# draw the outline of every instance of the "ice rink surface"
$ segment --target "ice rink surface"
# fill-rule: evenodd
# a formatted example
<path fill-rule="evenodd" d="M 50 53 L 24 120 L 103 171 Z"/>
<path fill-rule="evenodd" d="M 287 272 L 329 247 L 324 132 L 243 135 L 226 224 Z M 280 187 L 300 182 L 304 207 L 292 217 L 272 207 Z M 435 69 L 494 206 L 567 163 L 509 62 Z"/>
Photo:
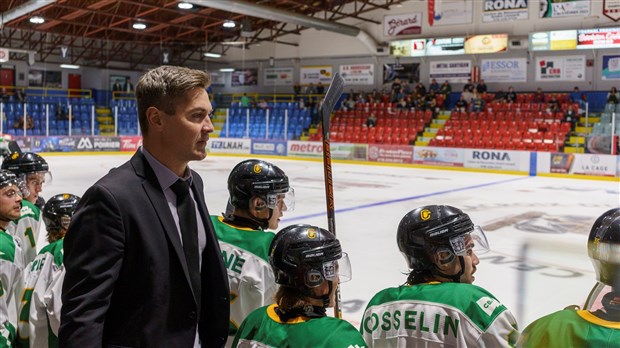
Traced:
<path fill-rule="evenodd" d="M 384 165 L 367 165 L 333 162 L 333 172 L 337 235 L 352 262 L 353 280 L 341 285 L 344 318 L 357 325 L 368 301 L 379 290 L 405 283 L 407 268 L 405 260 L 398 250 L 395 237 L 398 223 L 407 212 L 422 205 L 445 204 L 460 208 L 470 215 L 474 223 L 483 227 L 489 240 L 491 252 L 479 256 L 481 261 L 475 274 L 475 284 L 484 287 L 492 293 L 514 313 L 522 329 L 534 319 L 573 304 L 582 305 L 595 282 L 595 275 L 586 252 L 587 235 L 594 220 L 606 210 L 620 206 L 620 189 L 618 181 L 607 181 L 526 176 L 425 169 Z M 286 212 L 280 224 L 280 228 L 296 223 L 308 223 L 327 228 L 325 194 L 322 162 L 279 159 L 265 159 L 274 163 L 287 173 L 296 195 L 295 211 Z M 53 182 L 41 193 L 46 199 L 57 193 L 73 193 L 81 196 L 88 187 L 112 168 L 128 160 L 131 155 L 65 155 L 43 154 L 48 161 L 53 174 Z M 211 214 L 221 214 L 225 209 L 228 194 L 225 183 L 232 167 L 245 158 L 239 157 L 208 156 L 204 161 L 190 163 L 191 168 L 199 172 L 204 179 L 207 204 Z"/>

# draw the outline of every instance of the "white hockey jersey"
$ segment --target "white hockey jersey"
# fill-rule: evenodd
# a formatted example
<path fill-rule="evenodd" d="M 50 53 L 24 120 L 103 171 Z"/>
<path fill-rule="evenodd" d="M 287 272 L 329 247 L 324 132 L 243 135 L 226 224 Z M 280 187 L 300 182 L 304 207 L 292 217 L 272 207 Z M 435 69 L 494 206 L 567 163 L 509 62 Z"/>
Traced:
<path fill-rule="evenodd" d="M 3 230 L 0 230 L 0 347 L 14 347 L 16 343 L 17 311 L 17 305 L 15 293 L 16 289 L 21 281 L 21 274 L 23 266 L 22 262 L 23 258 L 19 244 L 12 235 Z"/>
<path fill-rule="evenodd" d="M 225 223 L 223 217 L 211 216 L 219 242 L 222 254 L 228 275 L 231 293 L 230 306 L 230 322 L 229 335 L 234 335 L 245 318 L 256 309 L 272 303 L 277 287 L 275 283 L 275 277 L 268 261 L 269 246 L 275 235 L 273 232 L 234 227 Z"/>
<path fill-rule="evenodd" d="M 25 265 L 29 264 L 37 256 L 36 243 L 41 225 L 41 211 L 37 206 L 23 198 L 22 202 L 21 217 L 13 221 L 7 226 L 6 230 L 11 234 L 17 238 L 22 249 L 23 260 L 22 264 Z"/>
<path fill-rule="evenodd" d="M 58 331 L 50 330 L 52 321 L 58 321 L 54 317 L 51 321 L 48 317 L 50 313 L 59 315 L 61 303 L 59 289 L 53 289 L 53 285 L 63 273 L 63 238 L 44 247 L 34 260 L 24 269 L 22 287 L 19 293 L 21 297 L 18 310 L 19 315 L 18 336 L 20 347 L 43 348 L 54 347 L 58 345 L 57 336 Z"/>

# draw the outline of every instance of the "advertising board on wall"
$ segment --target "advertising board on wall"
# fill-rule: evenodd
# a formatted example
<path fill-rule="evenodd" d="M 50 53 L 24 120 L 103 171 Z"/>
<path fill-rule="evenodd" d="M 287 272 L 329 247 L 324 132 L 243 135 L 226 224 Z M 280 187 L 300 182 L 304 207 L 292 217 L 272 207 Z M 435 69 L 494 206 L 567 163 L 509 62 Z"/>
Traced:
<path fill-rule="evenodd" d="M 390 56 L 416 57 L 426 56 L 426 43 L 427 39 L 415 39 L 411 40 L 399 40 L 390 42 Z"/>
<path fill-rule="evenodd" d="M 529 19 L 528 10 L 528 0 L 485 0 L 482 4 L 483 8 L 483 22 L 497 22 L 519 20 Z"/>
<path fill-rule="evenodd" d="M 465 54 L 481 54 L 494 53 L 506 51 L 508 44 L 508 34 L 489 34 L 487 35 L 480 35 L 468 36 L 465 41 L 464 48 Z"/>
<path fill-rule="evenodd" d="M 603 80 L 613 80 L 620 79 L 620 55 L 606 55 L 602 57 L 602 72 L 601 76 Z"/>
<path fill-rule="evenodd" d="M 535 51 L 562 50 L 574 50 L 577 46 L 577 30 L 561 30 L 559 31 L 537 32 L 529 33 L 529 46 L 530 50 Z"/>
<path fill-rule="evenodd" d="M 251 153 L 253 154 L 270 155 L 287 156 L 287 146 L 286 141 L 256 140 L 252 140 L 252 144 Z"/>
<path fill-rule="evenodd" d="M 617 21 L 620 20 L 620 0 L 603 0 L 603 15 L 613 20 L 613 21 Z"/>
<path fill-rule="evenodd" d="M 471 77 L 472 65 L 470 60 L 462 60 L 460 61 L 434 61 L 430 62 L 430 79 L 435 79 L 438 81 L 443 81 L 447 80 L 451 83 L 466 83 Z"/>
<path fill-rule="evenodd" d="M 540 0 L 539 18 L 552 18 L 572 16 L 588 16 L 590 13 L 590 0 Z"/>
<path fill-rule="evenodd" d="M 422 164 L 438 166 L 460 167 L 464 167 L 464 150 L 460 148 L 429 147 L 428 147 L 414 147 L 413 159 L 413 163 L 418 164 Z"/>
<path fill-rule="evenodd" d="M 434 2 L 434 25 L 438 26 L 449 25 L 468 24 L 473 22 L 473 0 L 442 0 Z"/>
<path fill-rule="evenodd" d="M 293 86 L 293 67 L 283 67 L 281 68 L 268 68 L 264 69 L 264 86 Z"/>
<path fill-rule="evenodd" d="M 490 150 L 474 149 L 464 149 L 464 166 L 468 168 L 488 169 L 497 170 L 524 171 L 529 171 L 529 152 L 519 151 Z"/>
<path fill-rule="evenodd" d="M 363 64 L 341 65 L 339 69 L 340 73 L 344 80 L 347 85 L 374 85 L 374 64 L 370 63 L 368 64 Z"/>
<path fill-rule="evenodd" d="M 325 85 L 329 85 L 331 81 L 333 76 L 332 71 L 332 66 L 302 66 L 300 69 L 300 83 L 303 85 L 309 85 L 310 83 L 317 84 L 320 82 Z"/>
<path fill-rule="evenodd" d="M 460 55 L 465 54 L 464 44 L 465 42 L 465 37 L 454 37 L 452 38 L 436 38 L 428 39 L 426 43 L 426 55 L 429 56 Z"/>
<path fill-rule="evenodd" d="M 527 82 L 527 58 L 506 58 L 504 59 L 485 59 L 481 60 L 481 78 L 485 80 L 485 82 Z"/>
<path fill-rule="evenodd" d="M 231 86 L 241 86 L 258 85 L 258 69 L 245 69 L 243 70 L 236 70 L 231 73 Z"/>
<path fill-rule="evenodd" d="M 384 32 L 384 36 L 389 36 L 414 35 L 421 33 L 422 23 L 422 13 L 418 12 L 414 12 L 416 13 L 401 14 L 384 16 L 383 24 Z"/>
<path fill-rule="evenodd" d="M 208 141 L 207 146 L 207 152 L 210 153 L 235 154 L 251 154 L 251 139 L 220 138 L 213 138 Z"/>
<path fill-rule="evenodd" d="M 536 62 L 536 81 L 585 81 L 585 66 L 586 60 L 585 56 L 566 56 L 564 57 L 537 57 Z"/>
<path fill-rule="evenodd" d="M 620 27 L 613 28 L 604 28 L 582 29 L 577 30 L 577 49 L 611 48 L 620 48 Z"/>
<path fill-rule="evenodd" d="M 413 163 L 413 146 L 403 145 L 394 145 L 372 144 L 368 144 L 368 160 L 372 162 L 402 163 Z"/>

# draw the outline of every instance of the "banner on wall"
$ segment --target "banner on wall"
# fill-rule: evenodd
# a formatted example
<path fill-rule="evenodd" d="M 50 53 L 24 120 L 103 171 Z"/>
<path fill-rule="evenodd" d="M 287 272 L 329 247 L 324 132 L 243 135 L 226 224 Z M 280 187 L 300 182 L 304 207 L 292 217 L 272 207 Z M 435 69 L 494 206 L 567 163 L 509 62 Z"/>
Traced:
<path fill-rule="evenodd" d="M 601 74 L 603 80 L 613 80 L 620 79 L 620 55 L 607 55 L 602 57 L 602 76 Z"/>
<path fill-rule="evenodd" d="M 413 146 L 403 145 L 392 145 L 372 144 L 368 144 L 368 160 L 372 162 L 402 163 L 413 163 Z"/>
<path fill-rule="evenodd" d="M 485 80 L 485 82 L 499 83 L 506 82 L 527 82 L 527 58 L 507 58 L 505 59 L 483 59 L 481 65 L 481 78 Z"/>
<path fill-rule="evenodd" d="M 332 66 L 302 66 L 300 69 L 300 83 L 303 85 L 309 85 L 310 83 L 317 84 L 320 82 L 325 85 L 329 85 L 332 79 L 333 75 L 332 70 Z"/>
<path fill-rule="evenodd" d="M 390 42 L 390 55 L 393 56 L 416 57 L 426 56 L 426 45 L 427 39 L 414 39 L 412 40 L 399 40 Z"/>
<path fill-rule="evenodd" d="M 392 81 L 398 78 L 401 80 L 405 80 L 409 82 L 419 81 L 419 64 L 415 63 L 408 64 L 384 64 L 383 69 L 384 76 L 383 83 L 387 83 Z"/>
<path fill-rule="evenodd" d="M 471 77 L 472 63 L 468 60 L 463 60 L 461 61 L 436 61 L 430 62 L 430 79 L 435 79 L 439 81 L 444 81 L 446 80 L 451 83 L 466 83 Z"/>
<path fill-rule="evenodd" d="M 473 20 L 473 0 L 442 0 L 434 2 L 434 25 L 438 26 L 447 25 L 471 24 Z"/>
<path fill-rule="evenodd" d="M 264 71 L 264 86 L 293 86 L 293 67 L 283 67 L 281 68 L 266 68 Z"/>
<path fill-rule="evenodd" d="M 439 166 L 462 167 L 464 166 L 464 150 L 459 148 L 429 147 L 414 147 L 413 163 Z"/>
<path fill-rule="evenodd" d="M 211 85 L 214 86 L 224 86 L 225 84 L 225 75 L 222 73 L 216 72 L 212 72 L 210 73 L 211 79 Z"/>
<path fill-rule="evenodd" d="M 590 13 L 590 0 L 540 0 L 539 18 L 548 18 L 574 16 L 588 16 Z"/>
<path fill-rule="evenodd" d="M 585 66 L 586 61 L 585 56 L 567 56 L 565 57 L 538 57 L 536 60 L 536 81 L 585 81 Z"/>
<path fill-rule="evenodd" d="M 583 29 L 577 30 L 577 49 L 611 48 L 620 48 L 620 27 L 614 28 L 605 28 Z"/>
<path fill-rule="evenodd" d="M 577 48 L 577 30 L 562 30 L 560 31 L 538 32 L 528 34 L 529 36 L 530 50 L 535 51 L 560 50 L 573 50 Z"/>
<path fill-rule="evenodd" d="M 465 54 L 482 54 L 502 52 L 507 50 L 508 42 L 508 34 L 489 34 L 487 35 L 482 35 L 468 36 L 465 41 L 464 48 Z"/>
<path fill-rule="evenodd" d="M 465 42 L 465 37 L 453 37 L 455 38 L 450 38 L 428 39 L 426 43 L 426 55 L 429 56 L 460 55 L 465 54 L 464 44 Z"/>
<path fill-rule="evenodd" d="M 483 22 L 497 22 L 519 20 L 529 19 L 528 8 L 528 0 L 484 0 L 483 5 Z"/>
<path fill-rule="evenodd" d="M 403 14 L 384 16 L 383 24 L 384 32 L 384 36 L 390 36 L 413 35 L 421 33 L 422 23 L 422 13 L 417 12 L 415 13 Z"/>
<path fill-rule="evenodd" d="M 615 21 L 616 21 L 620 20 L 620 0 L 603 0 L 603 15 Z"/>
<path fill-rule="evenodd" d="M 231 86 L 240 86 L 257 85 L 258 81 L 258 69 L 252 69 L 236 70 L 232 72 L 231 77 Z"/>
<path fill-rule="evenodd" d="M 341 65 L 339 69 L 340 73 L 344 80 L 347 85 L 374 85 L 374 64 L 370 63 L 371 64 L 361 64 L 345 65 Z"/>

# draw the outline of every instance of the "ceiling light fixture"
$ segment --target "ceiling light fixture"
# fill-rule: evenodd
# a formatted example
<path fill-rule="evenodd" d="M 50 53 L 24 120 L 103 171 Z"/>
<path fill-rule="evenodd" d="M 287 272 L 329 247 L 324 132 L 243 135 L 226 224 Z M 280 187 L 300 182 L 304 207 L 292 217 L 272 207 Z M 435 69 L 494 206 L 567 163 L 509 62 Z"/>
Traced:
<path fill-rule="evenodd" d="M 236 70 L 233 68 L 220 68 L 219 71 L 222 72 L 232 72 Z"/>
<path fill-rule="evenodd" d="M 29 21 L 34 24 L 41 24 L 45 22 L 45 19 L 43 17 L 39 16 L 34 16 L 30 18 Z"/>
<path fill-rule="evenodd" d="M 181 9 L 191 9 L 193 8 L 193 4 L 186 2 L 181 2 L 176 6 Z"/>
<path fill-rule="evenodd" d="M 138 22 L 137 23 L 133 23 L 132 28 L 138 30 L 143 30 L 147 28 L 146 24 Z"/>
<path fill-rule="evenodd" d="M 80 67 L 79 65 L 69 64 L 60 64 L 60 68 L 71 69 L 79 69 Z"/>
<path fill-rule="evenodd" d="M 226 21 L 223 23 L 223 27 L 228 28 L 235 28 L 236 25 L 235 22 L 231 21 Z"/>
<path fill-rule="evenodd" d="M 216 58 L 220 58 L 222 55 L 218 53 L 207 52 L 205 53 L 204 54 L 205 57 Z"/>

